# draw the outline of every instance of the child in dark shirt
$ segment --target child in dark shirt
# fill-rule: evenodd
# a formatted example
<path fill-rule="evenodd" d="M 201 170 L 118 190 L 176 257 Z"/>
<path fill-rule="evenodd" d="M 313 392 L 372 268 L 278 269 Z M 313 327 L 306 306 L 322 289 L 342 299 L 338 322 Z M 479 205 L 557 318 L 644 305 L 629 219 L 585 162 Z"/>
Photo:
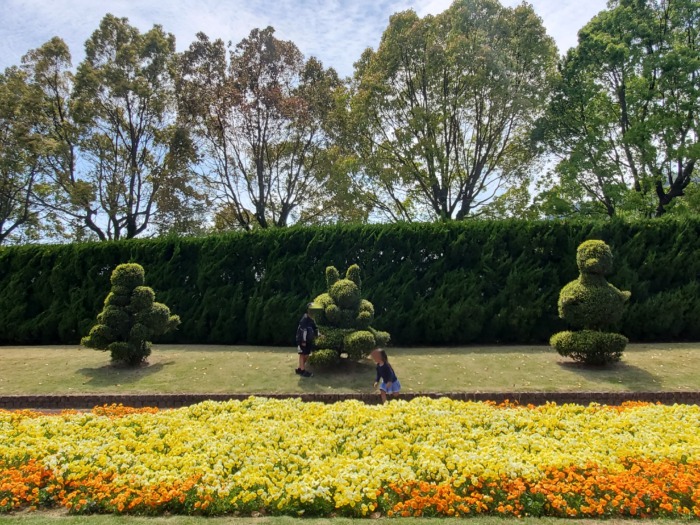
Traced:
<path fill-rule="evenodd" d="M 392 367 L 389 363 L 387 354 L 384 350 L 377 348 L 371 352 L 371 356 L 377 365 L 377 373 L 374 385 L 375 389 L 379 385 L 382 402 L 385 403 L 387 393 L 397 396 L 401 387 L 400 383 Z M 379 382 L 381 378 L 381 385 Z"/>
<path fill-rule="evenodd" d="M 306 312 L 302 317 L 299 323 L 296 337 L 298 358 L 298 366 L 294 372 L 303 377 L 310 377 L 314 374 L 305 369 L 308 358 L 314 348 L 314 341 L 320 334 L 317 326 L 313 318 L 314 309 L 315 305 L 312 303 L 308 303 Z"/>

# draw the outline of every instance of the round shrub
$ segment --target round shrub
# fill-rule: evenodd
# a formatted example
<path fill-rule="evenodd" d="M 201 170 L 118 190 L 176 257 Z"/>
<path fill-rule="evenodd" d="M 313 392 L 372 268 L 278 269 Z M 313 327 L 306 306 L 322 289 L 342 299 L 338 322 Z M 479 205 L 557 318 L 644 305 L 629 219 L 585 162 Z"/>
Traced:
<path fill-rule="evenodd" d="M 367 300 L 363 298 L 360 302 L 359 308 L 360 312 L 365 312 L 369 313 L 372 319 L 374 318 L 374 313 L 375 313 L 373 304 Z"/>
<path fill-rule="evenodd" d="M 373 329 L 369 329 L 375 337 L 377 347 L 382 347 L 388 345 L 390 340 L 390 334 L 385 331 L 378 331 Z"/>
<path fill-rule="evenodd" d="M 312 352 L 307 362 L 314 367 L 323 368 L 329 368 L 337 364 L 340 360 L 340 356 L 336 350 L 324 348 Z"/>
<path fill-rule="evenodd" d="M 97 324 L 90 329 L 89 336 L 82 339 L 84 340 L 88 339 L 94 341 L 102 346 L 106 346 L 113 337 L 112 331 L 109 328 L 109 327 L 103 324 Z M 81 339 L 81 344 L 84 344 Z"/>
<path fill-rule="evenodd" d="M 344 342 L 344 350 L 350 359 L 360 359 L 371 351 L 375 345 L 375 337 L 371 332 L 364 330 L 358 330 L 346 336 Z"/>
<path fill-rule="evenodd" d="M 369 312 L 365 311 L 360 311 L 356 319 L 356 324 L 359 328 L 364 329 L 368 329 L 372 321 L 372 317 Z"/>
<path fill-rule="evenodd" d="M 179 318 L 175 319 L 170 314 L 169 308 L 164 304 L 156 302 L 152 306 L 144 315 L 140 316 L 144 324 L 148 326 L 151 331 L 157 334 L 165 333 L 176 328 L 177 324 L 179 324 Z"/>
<path fill-rule="evenodd" d="M 98 324 L 99 323 L 107 326 L 112 334 L 116 338 L 125 338 L 130 329 L 130 319 L 129 315 L 125 309 L 120 307 L 110 305 L 105 307 L 101 313 L 97 317 Z"/>
<path fill-rule="evenodd" d="M 608 245 L 604 242 L 599 240 L 589 240 L 580 244 L 577 250 L 576 260 L 578 269 L 582 273 L 598 275 L 607 275 L 612 272 L 613 264 L 613 257 L 612 252 Z"/>
<path fill-rule="evenodd" d="M 130 304 L 133 311 L 145 311 L 151 308 L 155 300 L 155 293 L 151 288 L 144 286 L 137 286 L 134 290 L 131 296 L 131 300 Z"/>
<path fill-rule="evenodd" d="M 123 307 L 128 305 L 130 301 L 129 296 L 125 295 L 115 294 L 114 292 L 110 292 L 106 298 L 104 302 L 104 306 L 110 306 Z"/>
<path fill-rule="evenodd" d="M 110 279 L 112 285 L 122 287 L 130 291 L 139 286 L 143 285 L 145 281 L 145 273 L 143 267 L 134 263 L 128 263 L 117 266 L 113 272 Z"/>
<path fill-rule="evenodd" d="M 571 358 L 577 361 L 593 365 L 602 365 L 612 362 L 620 361 L 624 350 L 629 340 L 621 334 L 588 330 L 582 330 L 577 332 L 566 331 L 555 334 L 550 340 L 550 345 L 554 347 L 560 355 Z"/>
<path fill-rule="evenodd" d="M 334 304 L 332 299 L 328 293 L 324 293 L 316 297 L 314 303 L 319 306 L 319 310 L 316 313 L 315 321 L 319 324 L 326 324 L 328 323 L 326 315 L 326 308 Z"/>
<path fill-rule="evenodd" d="M 341 308 L 356 308 L 360 300 L 360 291 L 356 283 L 348 279 L 341 279 L 332 285 L 329 292 L 335 303 Z"/>

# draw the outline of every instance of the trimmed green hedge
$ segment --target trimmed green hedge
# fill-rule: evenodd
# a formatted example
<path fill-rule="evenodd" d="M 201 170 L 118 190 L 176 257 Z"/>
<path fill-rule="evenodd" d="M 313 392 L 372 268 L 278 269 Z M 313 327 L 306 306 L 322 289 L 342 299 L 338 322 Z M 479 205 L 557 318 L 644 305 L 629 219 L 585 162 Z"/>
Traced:
<path fill-rule="evenodd" d="M 161 301 L 183 320 L 178 330 L 161 338 L 159 342 L 293 345 L 296 326 L 306 303 L 325 290 L 325 267 L 332 265 L 343 269 L 356 262 L 363 270 L 363 291 L 375 305 L 375 328 L 391 332 L 394 345 L 445 345 L 475 343 L 546 343 L 552 334 L 568 327 L 557 315 L 557 298 L 561 287 L 579 275 L 575 263 L 576 247 L 586 239 L 602 239 L 613 248 L 615 271 L 610 280 L 618 288 L 632 291 L 632 297 L 618 329 L 632 340 L 700 340 L 700 220 L 656 220 L 635 223 L 611 222 L 505 221 L 291 228 L 193 238 L 171 238 L 68 245 L 6 247 L 0 249 L 0 344 L 74 344 L 87 334 L 109 291 L 111 271 L 120 263 L 136 262 L 145 267 L 147 281 Z"/>

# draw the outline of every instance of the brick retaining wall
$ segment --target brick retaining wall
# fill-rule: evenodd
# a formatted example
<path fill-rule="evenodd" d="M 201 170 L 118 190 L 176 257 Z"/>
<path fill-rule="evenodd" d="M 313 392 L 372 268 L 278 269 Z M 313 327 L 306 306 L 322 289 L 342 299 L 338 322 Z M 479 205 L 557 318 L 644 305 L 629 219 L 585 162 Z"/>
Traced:
<path fill-rule="evenodd" d="M 192 405 L 206 400 L 221 401 L 245 399 L 255 394 L 191 394 L 82 394 L 60 395 L 20 395 L 0 396 L 0 409 L 16 410 L 21 409 L 88 409 L 98 406 L 116 404 L 133 407 L 175 408 Z M 573 403 L 586 405 L 592 402 L 609 405 L 618 405 L 626 401 L 635 401 L 658 402 L 669 405 L 676 404 L 700 404 L 700 391 L 688 392 L 573 392 L 563 393 L 541 392 L 506 392 L 494 393 L 472 392 L 437 393 L 402 393 L 398 398 L 408 400 L 418 397 L 428 397 L 433 398 L 446 397 L 457 400 L 472 401 L 491 401 L 500 402 L 508 400 L 526 404 L 541 405 L 551 401 L 558 404 Z M 308 402 L 334 403 L 345 400 L 355 400 L 374 405 L 379 402 L 378 394 L 364 393 L 330 394 L 322 393 L 308 393 L 306 394 L 271 394 L 260 396 L 278 399 L 293 398 Z"/>

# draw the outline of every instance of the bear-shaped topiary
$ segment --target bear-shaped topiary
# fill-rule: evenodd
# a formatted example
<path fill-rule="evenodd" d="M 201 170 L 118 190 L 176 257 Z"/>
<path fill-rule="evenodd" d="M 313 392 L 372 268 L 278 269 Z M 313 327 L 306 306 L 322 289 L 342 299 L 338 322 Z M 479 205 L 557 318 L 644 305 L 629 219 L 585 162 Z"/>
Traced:
<path fill-rule="evenodd" d="M 613 255 L 608 245 L 601 240 L 589 240 L 582 243 L 577 250 L 577 265 L 580 273 L 579 277 L 562 288 L 558 303 L 559 316 L 581 331 L 563 331 L 552 336 L 550 343 L 560 355 L 589 364 L 603 364 L 619 361 L 628 341 L 623 335 L 605 331 L 619 321 L 623 313 L 624 305 L 632 294 L 628 291 L 622 291 L 606 281 L 605 276 L 611 273 L 613 265 Z"/>
<path fill-rule="evenodd" d="M 150 339 L 174 329 L 181 323 L 179 317 L 171 314 L 169 308 L 164 304 L 155 302 L 155 293 L 151 288 L 144 286 L 145 274 L 143 267 L 134 263 L 117 265 L 111 276 L 112 289 L 104 301 L 104 308 L 97 318 L 97 324 L 92 327 L 88 336 L 82 338 L 81 345 L 98 350 L 109 350 L 113 361 L 133 366 L 142 362 L 151 354 L 151 344 Z"/>
<path fill-rule="evenodd" d="M 348 268 L 345 277 L 341 279 L 338 270 L 332 266 L 326 267 L 326 276 L 327 292 L 316 297 L 313 302 L 316 323 L 319 327 L 320 336 L 316 344 L 318 349 L 310 355 L 309 362 L 313 365 L 330 365 L 338 362 L 344 354 L 350 359 L 360 359 L 366 356 L 376 347 L 386 345 L 390 337 L 388 333 L 376 330 L 370 326 L 374 318 L 374 308 L 371 302 L 361 298 L 361 284 L 360 267 L 355 264 Z"/>

